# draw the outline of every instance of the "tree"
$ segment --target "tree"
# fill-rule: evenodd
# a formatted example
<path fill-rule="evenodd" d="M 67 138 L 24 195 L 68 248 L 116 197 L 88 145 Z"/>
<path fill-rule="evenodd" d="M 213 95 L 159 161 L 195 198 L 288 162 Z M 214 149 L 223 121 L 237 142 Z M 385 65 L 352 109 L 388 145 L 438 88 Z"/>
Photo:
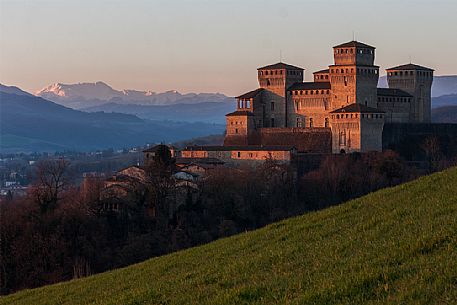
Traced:
<path fill-rule="evenodd" d="M 32 188 L 32 194 L 34 199 L 38 204 L 42 212 L 44 212 L 55 209 L 58 203 L 62 198 L 64 191 L 68 189 L 71 184 L 71 181 L 69 173 L 69 161 L 62 158 L 55 160 L 43 160 L 38 163 L 36 169 L 36 180 Z"/>

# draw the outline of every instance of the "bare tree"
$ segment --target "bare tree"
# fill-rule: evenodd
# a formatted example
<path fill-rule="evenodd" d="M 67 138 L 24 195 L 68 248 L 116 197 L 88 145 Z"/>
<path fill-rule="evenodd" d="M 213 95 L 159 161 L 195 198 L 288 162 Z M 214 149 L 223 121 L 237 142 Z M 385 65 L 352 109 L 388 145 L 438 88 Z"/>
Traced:
<path fill-rule="evenodd" d="M 71 183 L 69 172 L 69 161 L 62 159 L 55 160 L 43 160 L 38 163 L 36 169 L 36 180 L 33 186 L 32 194 L 35 200 L 39 205 L 43 212 L 54 209 L 62 198 L 64 191 L 67 190 Z"/>

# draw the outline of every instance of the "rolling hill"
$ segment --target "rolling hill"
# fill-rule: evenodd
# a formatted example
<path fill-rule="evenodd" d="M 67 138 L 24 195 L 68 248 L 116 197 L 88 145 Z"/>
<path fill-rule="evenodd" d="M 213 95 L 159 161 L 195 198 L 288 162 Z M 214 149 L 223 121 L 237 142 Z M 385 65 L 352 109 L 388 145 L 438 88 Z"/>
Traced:
<path fill-rule="evenodd" d="M 1 123 L 0 128 L 0 148 L 3 153 L 11 152 L 56 151 L 70 150 L 85 151 L 110 148 L 119 148 L 143 145 L 147 143 L 166 142 L 173 142 L 213 134 L 221 134 L 224 130 L 224 125 L 178 122 L 164 120 L 158 121 L 144 120 L 132 115 L 126 114 L 97 112 L 93 113 L 88 113 L 71 109 L 35 96 L 11 94 L 0 92 Z"/>
<path fill-rule="evenodd" d="M 110 103 L 81 109 L 82 111 L 91 112 L 98 112 L 102 111 L 108 113 L 116 112 L 117 113 L 121 113 L 132 114 L 144 119 L 157 120 L 169 120 L 191 122 L 201 122 L 225 124 L 225 115 L 235 110 L 236 106 L 234 101 L 229 101 L 225 103 L 217 102 L 204 102 L 196 104 L 183 104 L 161 105 L 138 105 L 132 104 L 128 105 L 115 103 Z"/>
<path fill-rule="evenodd" d="M 432 122 L 435 123 L 448 123 L 457 124 L 457 105 L 453 106 L 446 106 L 435 108 L 432 109 Z"/>
<path fill-rule="evenodd" d="M 0 299 L 0 304 L 192 304 L 415 304 L 457 304 L 457 298 L 457 167 L 400 186 L 379 191 L 335 207 L 279 222 L 258 230 L 219 240 L 209 244 L 157 258 L 124 268 L 86 278 L 32 290 L 23 291 Z"/>

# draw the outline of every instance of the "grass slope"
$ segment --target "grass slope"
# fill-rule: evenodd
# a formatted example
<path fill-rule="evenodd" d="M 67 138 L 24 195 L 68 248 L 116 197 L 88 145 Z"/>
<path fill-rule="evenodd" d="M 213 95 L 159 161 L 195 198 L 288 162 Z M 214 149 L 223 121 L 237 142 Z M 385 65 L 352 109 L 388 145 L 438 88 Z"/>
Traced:
<path fill-rule="evenodd" d="M 153 259 L 125 268 L 83 279 L 32 290 L 27 290 L 0 299 L 0 304 L 283 304 L 457 304 L 457 167 L 401 186 L 383 190 L 329 209 L 276 223 L 259 230 L 224 239 L 202 246 Z"/>

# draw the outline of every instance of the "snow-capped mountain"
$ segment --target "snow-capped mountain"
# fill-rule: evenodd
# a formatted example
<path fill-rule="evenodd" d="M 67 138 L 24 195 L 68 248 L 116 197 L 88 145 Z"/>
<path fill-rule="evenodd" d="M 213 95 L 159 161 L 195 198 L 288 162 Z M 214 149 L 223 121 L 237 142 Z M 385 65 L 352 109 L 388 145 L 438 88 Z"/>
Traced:
<path fill-rule="evenodd" d="M 117 90 L 105 83 L 100 81 L 93 83 L 88 83 L 68 84 L 56 83 L 48 86 L 37 92 L 36 95 L 52 101 L 75 109 L 79 109 L 102 105 L 108 102 L 119 104 L 156 105 L 193 104 L 207 102 L 223 102 L 228 100 L 225 95 L 217 93 L 204 93 L 196 94 L 194 93 L 182 94 L 175 90 L 159 93 L 148 91 L 126 90 Z"/>

